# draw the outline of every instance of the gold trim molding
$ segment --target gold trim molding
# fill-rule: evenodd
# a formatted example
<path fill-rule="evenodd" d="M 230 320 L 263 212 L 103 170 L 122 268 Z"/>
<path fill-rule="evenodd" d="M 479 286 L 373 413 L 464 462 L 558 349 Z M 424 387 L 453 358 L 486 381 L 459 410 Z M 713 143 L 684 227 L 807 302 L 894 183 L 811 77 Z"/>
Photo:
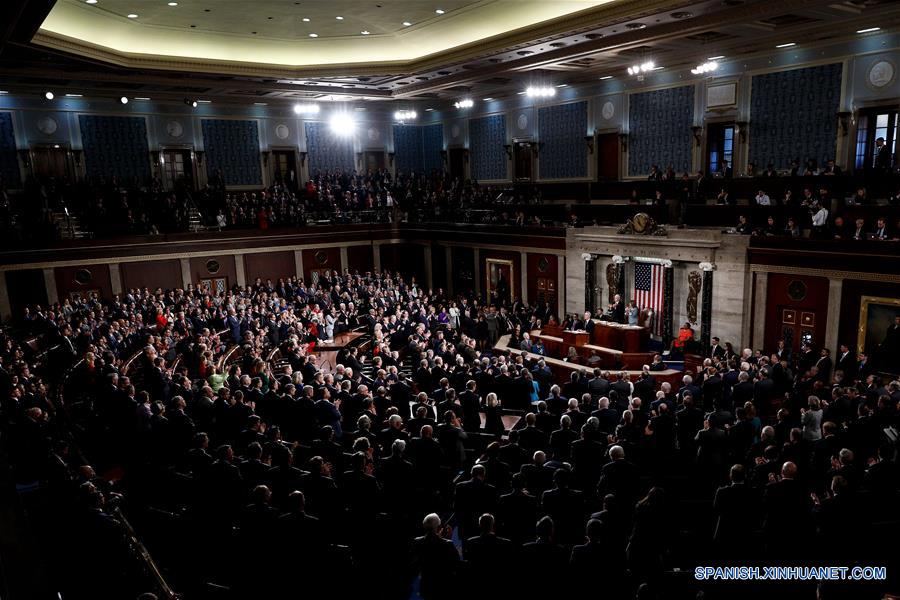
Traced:
<path fill-rule="evenodd" d="M 766 273 L 816 276 L 837 279 L 851 279 L 865 281 L 871 281 L 895 283 L 900 283 L 900 275 L 871 273 L 841 270 L 821 269 L 803 268 L 797 267 L 754 264 L 750 264 L 749 268 L 751 272 L 760 273 Z"/>

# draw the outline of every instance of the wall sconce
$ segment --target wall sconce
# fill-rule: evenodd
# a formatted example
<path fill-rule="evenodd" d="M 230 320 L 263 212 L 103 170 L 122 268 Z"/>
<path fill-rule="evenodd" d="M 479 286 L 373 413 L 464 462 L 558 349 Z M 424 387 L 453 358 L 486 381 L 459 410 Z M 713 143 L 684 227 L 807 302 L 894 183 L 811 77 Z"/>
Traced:
<path fill-rule="evenodd" d="M 701 147 L 702 139 L 703 126 L 694 126 L 691 128 L 697 147 Z"/>
<path fill-rule="evenodd" d="M 852 115 L 852 112 L 848 111 L 843 111 L 836 113 L 841 129 L 842 136 L 846 136 L 849 132 L 850 123 Z"/>
<path fill-rule="evenodd" d="M 590 154 L 592 155 L 594 152 L 594 143 L 595 139 L 593 135 L 589 135 L 584 138 L 588 148 Z"/>
<path fill-rule="evenodd" d="M 503 147 L 509 160 L 511 160 L 513 156 L 512 151 L 512 145 L 508 144 L 504 144 Z"/>
<path fill-rule="evenodd" d="M 740 137 L 741 141 L 745 143 L 749 125 L 747 121 L 736 121 L 735 124 L 735 128 Z"/>
<path fill-rule="evenodd" d="M 301 169 L 304 166 L 309 152 L 301 151 L 299 153 Z"/>
<path fill-rule="evenodd" d="M 618 137 L 620 142 L 621 150 L 626 153 L 628 149 L 628 133 L 619 133 Z"/>

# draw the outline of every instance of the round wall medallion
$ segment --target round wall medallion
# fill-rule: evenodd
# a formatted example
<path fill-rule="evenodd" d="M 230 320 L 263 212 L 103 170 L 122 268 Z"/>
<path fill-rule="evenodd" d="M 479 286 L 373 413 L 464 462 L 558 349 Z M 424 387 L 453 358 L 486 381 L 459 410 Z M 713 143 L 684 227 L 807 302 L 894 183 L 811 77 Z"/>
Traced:
<path fill-rule="evenodd" d="M 91 271 L 87 269 L 78 269 L 74 275 L 74 279 L 78 284 L 85 285 L 91 282 L 93 278 Z"/>
<path fill-rule="evenodd" d="M 543 273 L 547 271 L 550 265 L 549 261 L 546 257 L 542 257 L 539 261 L 537 267 L 538 265 L 538 268 L 539 272 Z"/>
<path fill-rule="evenodd" d="M 805 299 L 807 294 L 807 287 L 805 283 L 799 280 L 792 280 L 788 286 L 787 291 L 789 297 L 795 301 L 801 301 Z"/>
<path fill-rule="evenodd" d="M 517 127 L 521 130 L 525 130 L 528 125 L 528 119 L 527 115 L 523 113 L 518 116 L 517 121 Z"/>
<path fill-rule="evenodd" d="M 615 106 L 612 101 L 606 101 L 602 107 L 601 112 L 603 119 L 608 120 L 612 119 L 615 113 Z"/>
<path fill-rule="evenodd" d="M 220 268 L 220 264 L 217 260 L 211 259 L 204 263 L 209 274 L 215 274 L 219 272 Z"/>
<path fill-rule="evenodd" d="M 885 60 L 879 60 L 870 67 L 867 76 L 867 82 L 874 88 L 879 89 L 890 85 L 894 80 L 896 73 L 896 68 L 892 62 Z"/>
<path fill-rule="evenodd" d="M 322 251 L 318 251 L 314 256 L 316 262 L 320 265 L 325 265 L 328 261 L 328 256 L 326 252 Z"/>
<path fill-rule="evenodd" d="M 183 135 L 184 131 L 183 125 L 179 121 L 171 120 L 166 123 L 166 131 L 169 136 L 173 138 L 179 138 Z"/>
<path fill-rule="evenodd" d="M 460 128 L 459 126 L 454 124 L 451 128 L 451 137 L 455 139 L 459 137 L 460 133 Z"/>
<path fill-rule="evenodd" d="M 368 138 L 371 141 L 377 141 L 380 137 L 380 133 L 378 129 L 374 127 L 370 127 L 367 132 Z"/>
<path fill-rule="evenodd" d="M 39 118 L 36 124 L 38 131 L 46 135 L 51 135 L 55 133 L 58 129 L 58 123 L 53 117 L 49 116 L 44 116 Z"/>
<path fill-rule="evenodd" d="M 275 127 L 275 134 L 279 139 L 283 140 L 287 139 L 290 135 L 290 130 L 288 126 L 284 124 L 280 124 Z"/>

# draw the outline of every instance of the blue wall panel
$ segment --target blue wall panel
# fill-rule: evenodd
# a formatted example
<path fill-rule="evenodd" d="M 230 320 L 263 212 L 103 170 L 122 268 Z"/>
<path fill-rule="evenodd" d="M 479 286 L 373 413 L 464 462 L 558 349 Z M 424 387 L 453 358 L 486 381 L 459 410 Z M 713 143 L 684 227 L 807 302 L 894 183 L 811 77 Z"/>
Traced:
<path fill-rule="evenodd" d="M 506 142 L 506 122 L 505 115 L 494 115 L 485 117 L 469 120 L 470 167 L 472 178 L 476 180 L 501 180 L 507 178 L 507 155 L 503 146 Z"/>
<path fill-rule="evenodd" d="M 426 173 L 430 173 L 436 170 L 443 171 L 443 162 L 441 154 L 443 147 L 443 128 L 442 124 L 434 124 L 422 126 L 423 144 L 423 168 Z"/>
<path fill-rule="evenodd" d="M 411 171 L 422 172 L 423 168 L 423 135 L 422 128 L 418 126 L 412 125 L 395 124 L 393 128 L 394 148 L 395 156 L 394 160 L 397 171 Z"/>
<path fill-rule="evenodd" d="M 331 132 L 328 124 L 319 122 L 305 122 L 305 128 L 307 148 L 309 159 L 309 171 L 312 177 L 316 172 L 337 171 L 344 171 L 351 172 L 355 170 L 355 158 L 352 137 L 342 137 Z"/>
<path fill-rule="evenodd" d="M 629 133 L 628 144 L 629 148 L 628 171 L 631 176 L 646 175 L 654 164 L 664 170 L 670 164 L 679 172 L 690 170 L 693 135 L 691 129 L 693 122 L 694 96 L 694 86 L 684 86 L 632 94 L 629 100 Z"/>
<path fill-rule="evenodd" d="M 538 112 L 539 140 L 543 145 L 540 150 L 539 157 L 540 179 L 583 178 L 587 176 L 587 146 L 583 138 L 587 135 L 588 102 L 577 102 L 566 104 L 542 107 Z"/>
<path fill-rule="evenodd" d="M 116 177 L 120 180 L 130 182 L 137 178 L 142 183 L 150 179 L 150 161 L 146 123 L 144 117 L 131 117 L 79 115 L 79 121 L 86 173 L 88 177 Z"/>
<path fill-rule="evenodd" d="M 793 159 L 799 159 L 802 165 L 807 158 L 815 159 L 820 165 L 830 158 L 835 158 L 837 134 L 837 120 L 835 115 L 839 107 L 841 90 L 842 64 L 837 63 L 821 66 L 753 76 L 751 87 L 749 159 L 761 168 L 771 162 L 777 168 L 788 168 Z"/>
<path fill-rule="evenodd" d="M 216 170 L 221 170 L 225 185 L 262 185 L 260 159 L 258 125 L 256 121 L 244 120 L 204 119 L 201 122 L 206 158 L 207 172 L 211 179 Z"/>

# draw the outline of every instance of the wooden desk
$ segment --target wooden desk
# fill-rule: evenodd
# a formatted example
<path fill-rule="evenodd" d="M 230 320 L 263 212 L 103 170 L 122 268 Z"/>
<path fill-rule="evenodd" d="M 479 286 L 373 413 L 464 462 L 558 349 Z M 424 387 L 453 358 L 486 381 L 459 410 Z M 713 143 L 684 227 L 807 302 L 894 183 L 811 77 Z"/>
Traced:
<path fill-rule="evenodd" d="M 592 343 L 603 347 L 619 349 L 627 353 L 639 353 L 647 351 L 649 340 L 649 330 L 643 327 L 631 325 L 626 325 L 604 321 L 594 320 L 594 327 Z"/>
<path fill-rule="evenodd" d="M 590 335 L 585 331 L 564 330 L 562 337 L 564 343 L 579 348 L 590 342 Z"/>

